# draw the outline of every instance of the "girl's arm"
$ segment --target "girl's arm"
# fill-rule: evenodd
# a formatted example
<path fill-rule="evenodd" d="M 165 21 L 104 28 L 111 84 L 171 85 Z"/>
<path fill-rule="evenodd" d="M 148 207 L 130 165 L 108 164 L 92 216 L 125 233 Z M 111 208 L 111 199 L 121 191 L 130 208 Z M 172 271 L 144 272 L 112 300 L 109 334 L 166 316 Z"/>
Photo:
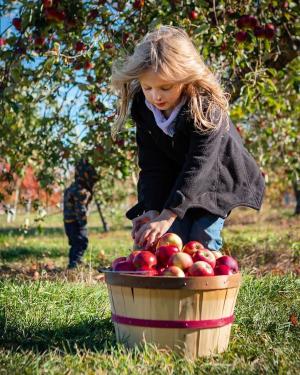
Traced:
<path fill-rule="evenodd" d="M 159 216 L 150 222 L 148 222 L 141 226 L 135 235 L 135 241 L 139 246 L 143 246 L 147 248 L 156 243 L 159 238 L 168 231 L 171 226 L 175 220 L 177 216 L 175 213 L 168 209 L 164 209 Z"/>
<path fill-rule="evenodd" d="M 159 217 L 159 212 L 154 210 L 150 210 L 139 216 L 138 216 L 132 220 L 133 228 L 132 227 L 132 232 L 131 234 L 133 239 L 135 239 L 136 233 L 140 228 L 142 225 L 150 221 L 155 219 L 158 215 Z"/>
<path fill-rule="evenodd" d="M 161 212 L 165 202 L 172 188 L 173 179 L 170 173 L 172 170 L 172 165 L 166 156 L 159 147 L 155 144 L 154 140 L 146 127 L 147 126 L 141 126 L 137 123 L 137 133 L 136 137 L 138 149 L 138 162 L 140 169 L 138 185 L 138 196 L 139 202 L 142 201 L 144 206 L 145 211 L 154 210 Z"/>

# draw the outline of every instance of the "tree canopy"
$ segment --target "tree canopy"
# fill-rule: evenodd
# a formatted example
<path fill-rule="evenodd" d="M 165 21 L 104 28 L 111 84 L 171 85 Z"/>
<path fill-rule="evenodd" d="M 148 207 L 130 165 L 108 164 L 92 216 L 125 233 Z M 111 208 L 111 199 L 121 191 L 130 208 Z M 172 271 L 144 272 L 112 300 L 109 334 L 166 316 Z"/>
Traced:
<path fill-rule="evenodd" d="M 277 175 L 284 176 L 287 183 L 300 177 L 300 167 L 296 147 L 299 142 L 299 89 L 300 85 L 299 32 L 300 3 L 292 1 L 195 1 L 183 0 L 163 1 L 45 0 L 22 0 L 1 2 L 2 25 L 0 39 L 0 104 L 1 108 L 0 149 L 1 158 L 10 164 L 12 172 L 20 173 L 28 163 L 33 166 L 42 186 L 49 186 L 57 176 L 56 168 L 66 168 L 80 157 L 89 157 L 96 167 L 101 178 L 100 190 L 107 191 L 115 179 L 124 180 L 136 170 L 135 129 L 130 120 L 124 130 L 114 142 L 111 137 L 111 129 L 116 110 L 116 101 L 109 88 L 112 62 L 119 57 L 132 52 L 136 42 L 149 30 L 162 24 L 179 26 L 187 31 L 205 61 L 218 76 L 226 91 L 231 94 L 231 117 L 244 137 L 248 148 L 255 156 L 265 172 L 274 180 Z"/>

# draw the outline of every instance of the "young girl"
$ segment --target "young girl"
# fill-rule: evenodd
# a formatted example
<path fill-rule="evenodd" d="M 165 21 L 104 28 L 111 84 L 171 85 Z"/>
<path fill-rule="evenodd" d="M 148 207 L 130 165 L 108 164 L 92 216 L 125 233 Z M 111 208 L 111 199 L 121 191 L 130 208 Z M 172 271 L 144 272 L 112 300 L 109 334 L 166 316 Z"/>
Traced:
<path fill-rule="evenodd" d="M 178 234 L 185 243 L 192 240 L 198 240 L 208 249 L 216 251 L 221 249 L 222 243 L 221 233 L 225 219 L 234 207 L 247 206 L 258 210 L 261 206 L 264 189 L 264 179 L 254 160 L 244 147 L 241 139 L 228 115 L 228 100 L 215 77 L 204 63 L 186 32 L 181 29 L 169 26 L 163 26 L 146 35 L 136 47 L 132 55 L 114 64 L 112 74 L 112 85 L 120 98 L 119 115 L 115 125 L 115 133 L 120 130 L 129 112 L 136 125 L 136 135 L 140 171 L 138 183 L 138 203 L 125 214 L 133 223 L 132 235 L 136 244 L 145 248 L 152 246 L 166 231 Z"/>

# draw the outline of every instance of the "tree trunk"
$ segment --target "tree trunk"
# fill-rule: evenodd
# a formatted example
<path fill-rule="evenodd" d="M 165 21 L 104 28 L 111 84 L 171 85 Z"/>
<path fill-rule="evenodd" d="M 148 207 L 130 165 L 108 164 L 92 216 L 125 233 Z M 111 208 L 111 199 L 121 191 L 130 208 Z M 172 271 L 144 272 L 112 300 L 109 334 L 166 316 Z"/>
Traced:
<path fill-rule="evenodd" d="M 293 185 L 296 201 L 296 205 L 294 214 L 297 215 L 299 215 L 300 213 L 300 178 L 293 183 Z"/>
<path fill-rule="evenodd" d="M 18 179 L 16 189 L 14 202 L 13 213 L 12 221 L 14 222 L 16 219 L 17 213 L 17 209 L 19 201 L 19 197 L 21 181 L 22 180 Z"/>
<path fill-rule="evenodd" d="M 138 179 L 135 172 L 133 170 L 132 175 L 132 180 L 135 186 L 137 186 L 138 182 Z"/>
<path fill-rule="evenodd" d="M 102 212 L 101 205 L 99 201 L 95 200 L 95 201 L 99 215 L 100 215 L 100 218 L 103 226 L 104 232 L 108 232 L 109 231 L 109 227 Z"/>
<path fill-rule="evenodd" d="M 26 214 L 30 214 L 31 210 L 31 206 L 32 202 L 30 198 L 29 198 L 27 202 L 26 201 L 26 206 L 25 208 Z"/>

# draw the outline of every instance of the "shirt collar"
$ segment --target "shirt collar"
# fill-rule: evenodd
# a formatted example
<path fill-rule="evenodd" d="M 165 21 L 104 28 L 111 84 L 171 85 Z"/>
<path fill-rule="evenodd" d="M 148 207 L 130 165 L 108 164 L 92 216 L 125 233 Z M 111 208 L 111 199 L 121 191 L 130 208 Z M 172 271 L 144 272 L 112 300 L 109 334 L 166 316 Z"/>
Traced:
<path fill-rule="evenodd" d="M 162 111 L 161 111 L 156 107 L 152 104 L 145 98 L 145 103 L 147 107 L 151 110 L 154 116 L 157 126 L 166 134 L 170 136 L 173 136 L 174 132 L 175 132 L 174 125 L 175 120 L 179 112 L 183 106 L 186 102 L 187 98 L 186 96 L 183 96 L 181 100 L 177 106 L 173 109 L 169 117 L 166 119 Z"/>

